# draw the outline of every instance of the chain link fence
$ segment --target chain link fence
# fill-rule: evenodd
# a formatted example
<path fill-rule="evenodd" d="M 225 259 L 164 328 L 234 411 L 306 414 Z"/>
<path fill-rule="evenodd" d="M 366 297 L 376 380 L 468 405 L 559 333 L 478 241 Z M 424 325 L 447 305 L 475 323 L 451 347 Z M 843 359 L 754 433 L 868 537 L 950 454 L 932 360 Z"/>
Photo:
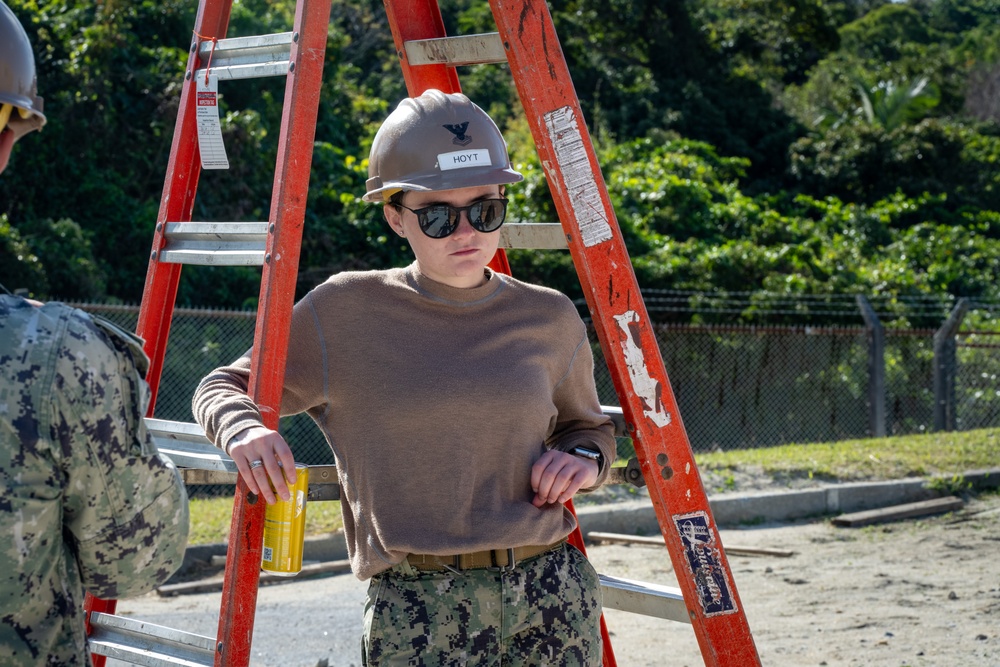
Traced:
<path fill-rule="evenodd" d="M 970 430 L 997 426 L 1000 422 L 1000 384 L 997 379 L 1000 375 L 1000 333 L 984 332 L 960 332 L 956 339 L 956 355 L 958 359 L 955 384 L 956 390 L 956 430 Z"/>
<path fill-rule="evenodd" d="M 814 327 L 654 324 L 654 329 L 680 415 L 694 452 L 753 448 L 791 443 L 829 442 L 883 435 L 915 434 L 944 429 L 965 430 L 1000 425 L 1000 334 L 987 331 L 957 331 L 948 340 L 952 354 L 943 362 L 934 342 L 938 329 L 885 329 L 882 341 L 880 394 L 873 394 L 872 329 L 861 326 Z M 192 422 L 190 401 L 198 381 L 213 369 L 236 358 L 251 348 L 256 312 L 176 309 L 155 409 L 156 418 Z M 303 464 L 333 464 L 332 454 L 317 427 L 306 414 L 281 419 L 280 429 Z M 619 401 L 594 329 L 590 326 L 599 396 L 603 405 L 618 406 Z M 134 331 L 139 307 L 78 303 L 82 309 L 102 315 Z M 619 456 L 627 458 L 634 454 L 630 440 L 619 441 Z M 947 400 L 949 420 L 941 424 L 939 416 L 941 400 Z M 944 376 L 944 390 L 937 386 Z"/>
<path fill-rule="evenodd" d="M 863 327 L 830 327 L 698 326 L 697 325 L 654 325 L 666 371 L 691 445 L 695 452 L 742 449 L 793 443 L 828 442 L 874 436 L 870 393 L 868 331 Z M 933 429 L 934 406 L 932 338 L 935 330 L 886 331 L 886 435 L 922 433 Z M 602 404 L 617 404 L 617 396 L 600 347 L 595 345 L 596 377 Z M 991 422 L 976 418 L 983 426 L 1000 424 L 996 414 Z"/>

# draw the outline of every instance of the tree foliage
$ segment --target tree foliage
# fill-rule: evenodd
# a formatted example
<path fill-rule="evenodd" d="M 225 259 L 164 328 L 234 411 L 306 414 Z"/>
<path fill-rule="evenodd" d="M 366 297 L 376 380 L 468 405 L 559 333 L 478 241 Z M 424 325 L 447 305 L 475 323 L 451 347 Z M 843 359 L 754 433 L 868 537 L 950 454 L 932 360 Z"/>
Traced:
<path fill-rule="evenodd" d="M 881 292 L 995 295 L 1000 221 L 1000 0 L 839 0 L 552 0 L 549 5 L 639 280 L 644 287 L 799 294 Z M 34 45 L 49 125 L 20 143 L 0 183 L 0 283 L 47 298 L 139 300 L 197 7 L 187 0 L 8 1 Z M 411 261 L 407 247 L 387 230 L 378 208 L 362 203 L 369 145 L 379 123 L 405 92 L 382 4 L 373 0 L 333 0 L 299 277 L 299 295 L 338 270 L 387 267 Z M 221 84 L 222 130 L 232 169 L 202 174 L 194 216 L 206 220 L 262 220 L 268 217 L 284 85 L 280 79 Z M 506 66 L 461 67 L 463 90 L 498 120 L 525 181 L 510 189 L 513 219 L 554 221 L 555 210 Z M 184 270 L 178 302 L 189 305 L 251 306 L 257 296 L 259 270 L 192 268 Z M 234 3 L 229 37 L 290 30 L 294 0 L 243 0 Z M 510 252 L 516 275 L 580 294 L 567 253 Z M 487 2 L 441 0 L 442 14 L 450 35 L 495 30 Z"/>

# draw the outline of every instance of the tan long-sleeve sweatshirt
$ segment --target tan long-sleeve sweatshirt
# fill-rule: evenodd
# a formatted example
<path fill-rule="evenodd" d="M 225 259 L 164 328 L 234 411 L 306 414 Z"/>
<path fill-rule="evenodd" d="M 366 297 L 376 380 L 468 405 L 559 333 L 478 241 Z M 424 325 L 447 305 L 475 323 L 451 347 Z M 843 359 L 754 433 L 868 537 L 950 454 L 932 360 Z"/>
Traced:
<path fill-rule="evenodd" d="M 404 269 L 337 274 L 311 292 L 294 307 L 281 414 L 308 412 L 324 433 L 334 453 L 341 485 L 345 532 L 354 574 L 363 580 L 403 560 L 410 553 L 445 555 L 489 549 L 551 543 L 567 535 L 576 525 L 572 514 L 559 504 L 534 508 L 530 468 L 547 447 L 567 451 L 578 445 L 600 448 L 606 461 L 599 482 L 616 455 L 611 421 L 601 412 L 593 377 L 593 360 L 585 328 L 570 299 L 558 292 L 487 271 L 489 280 L 479 288 L 457 289 L 428 279 L 414 264 Z M 262 423 L 257 407 L 246 396 L 249 352 L 231 365 L 216 370 L 202 381 L 194 397 L 193 411 L 209 437 L 220 447 L 245 428 Z"/>

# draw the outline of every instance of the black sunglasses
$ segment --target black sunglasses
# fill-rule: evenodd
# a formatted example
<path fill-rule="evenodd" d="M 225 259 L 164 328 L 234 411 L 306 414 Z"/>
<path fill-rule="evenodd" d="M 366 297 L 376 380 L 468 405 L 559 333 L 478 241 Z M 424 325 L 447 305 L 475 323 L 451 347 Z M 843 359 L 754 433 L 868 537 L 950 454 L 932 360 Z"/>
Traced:
<path fill-rule="evenodd" d="M 444 238 L 450 235 L 457 229 L 461 213 L 466 211 L 471 225 L 475 230 L 485 233 L 493 232 L 500 228 L 505 219 L 508 200 L 503 198 L 479 200 L 465 207 L 457 207 L 446 204 L 437 204 L 418 209 L 412 209 L 401 204 L 392 204 L 397 208 L 403 208 L 415 214 L 420 228 L 426 236 L 437 239 Z"/>

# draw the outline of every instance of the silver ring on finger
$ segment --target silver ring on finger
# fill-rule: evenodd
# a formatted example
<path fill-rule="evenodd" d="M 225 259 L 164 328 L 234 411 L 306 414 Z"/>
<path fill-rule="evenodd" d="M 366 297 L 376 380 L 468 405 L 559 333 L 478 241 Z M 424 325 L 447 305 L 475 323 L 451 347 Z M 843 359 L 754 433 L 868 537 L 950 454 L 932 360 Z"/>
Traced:
<path fill-rule="evenodd" d="M 263 461 L 261 460 L 254 460 L 249 463 L 249 467 L 252 471 L 253 470 L 262 466 L 263 466 Z"/>

